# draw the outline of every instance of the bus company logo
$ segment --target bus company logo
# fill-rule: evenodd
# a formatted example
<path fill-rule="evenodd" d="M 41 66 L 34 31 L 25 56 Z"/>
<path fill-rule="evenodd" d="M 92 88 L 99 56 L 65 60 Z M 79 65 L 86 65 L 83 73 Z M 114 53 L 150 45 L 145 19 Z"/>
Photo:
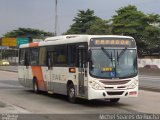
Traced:
<path fill-rule="evenodd" d="M 2 120 L 18 120 L 18 115 L 14 114 L 2 114 Z"/>

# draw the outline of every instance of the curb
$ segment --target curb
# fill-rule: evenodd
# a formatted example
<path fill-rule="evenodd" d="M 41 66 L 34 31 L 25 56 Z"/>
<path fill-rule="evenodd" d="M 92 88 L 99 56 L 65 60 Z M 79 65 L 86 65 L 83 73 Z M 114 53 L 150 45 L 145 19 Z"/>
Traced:
<path fill-rule="evenodd" d="M 0 69 L 0 71 L 4 71 L 13 72 L 17 73 L 19 71 L 8 70 Z"/>

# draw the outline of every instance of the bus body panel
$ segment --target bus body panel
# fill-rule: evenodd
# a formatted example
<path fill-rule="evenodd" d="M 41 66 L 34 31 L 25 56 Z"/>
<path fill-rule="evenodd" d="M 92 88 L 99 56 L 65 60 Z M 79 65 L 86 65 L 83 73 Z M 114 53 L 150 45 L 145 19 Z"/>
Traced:
<path fill-rule="evenodd" d="M 38 84 L 38 86 L 39 90 L 46 91 L 52 91 L 53 93 L 64 94 L 62 95 L 67 95 L 67 83 L 69 80 L 72 81 L 76 89 L 76 96 L 82 96 L 79 93 L 79 88 L 78 71 L 79 71 L 77 67 L 76 69 L 77 73 L 68 73 L 69 69 L 69 67 L 52 67 L 52 70 L 48 70 L 48 67 L 41 67 L 42 72 L 43 80 L 38 79 L 41 75 L 39 74 L 35 75 L 34 77 L 33 72 L 34 71 L 38 72 L 37 71 L 36 69 L 33 69 L 35 66 L 30 67 L 30 65 L 27 69 L 25 66 L 18 66 L 18 73 L 19 82 L 24 86 L 32 89 L 33 87 L 33 78 L 35 77 L 37 80 Z M 87 86 L 88 82 L 89 81 L 85 80 L 84 85 L 84 89 L 87 90 Z M 87 97 L 88 92 L 87 94 L 86 91 L 84 97 Z M 39 65 L 38 67 L 40 67 Z"/>

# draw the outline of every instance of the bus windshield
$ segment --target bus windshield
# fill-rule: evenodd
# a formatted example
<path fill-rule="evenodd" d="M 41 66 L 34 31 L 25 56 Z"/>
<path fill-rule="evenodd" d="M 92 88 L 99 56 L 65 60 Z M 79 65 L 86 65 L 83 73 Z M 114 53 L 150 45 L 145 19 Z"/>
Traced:
<path fill-rule="evenodd" d="M 98 78 L 125 78 L 129 77 L 136 76 L 138 71 L 137 70 L 137 58 L 136 49 L 126 49 L 128 48 L 122 49 L 106 49 L 102 48 L 100 49 L 92 49 L 91 52 L 90 72 L 91 76 Z"/>

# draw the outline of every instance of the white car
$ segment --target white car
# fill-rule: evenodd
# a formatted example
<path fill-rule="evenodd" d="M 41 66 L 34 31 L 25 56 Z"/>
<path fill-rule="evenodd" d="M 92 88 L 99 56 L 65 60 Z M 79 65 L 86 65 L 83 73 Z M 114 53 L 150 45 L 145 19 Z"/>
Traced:
<path fill-rule="evenodd" d="M 1 60 L 0 63 L 0 65 L 10 65 L 9 61 L 5 60 Z"/>

